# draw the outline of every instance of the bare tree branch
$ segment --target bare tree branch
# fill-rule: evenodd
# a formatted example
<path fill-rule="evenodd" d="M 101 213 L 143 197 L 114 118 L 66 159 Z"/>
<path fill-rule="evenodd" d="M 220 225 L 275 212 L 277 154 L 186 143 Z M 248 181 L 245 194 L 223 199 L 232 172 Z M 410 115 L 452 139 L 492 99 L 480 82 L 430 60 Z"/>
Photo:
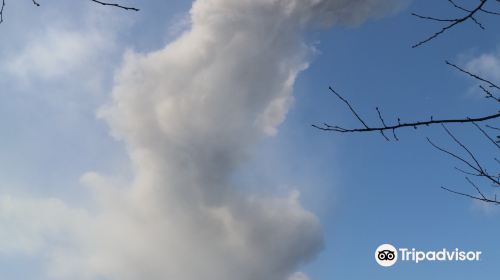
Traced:
<path fill-rule="evenodd" d="M 498 15 L 496 16 L 500 15 L 500 13 L 498 12 L 493 12 L 488 10 L 482 9 L 481 10 L 481 11 L 487 14 L 494 15 Z"/>
<path fill-rule="evenodd" d="M 488 141 L 492 143 L 498 149 L 500 149 L 500 135 L 496 135 L 496 141 L 485 129 L 500 131 L 499 127 L 494 126 L 487 124 L 481 126 L 479 123 L 500 118 L 500 110 L 493 114 L 473 118 L 469 117 L 450 119 L 440 119 L 436 120 L 431 116 L 429 121 L 420 121 L 404 123 L 397 117 L 397 123 L 390 124 L 386 122 L 380 109 L 376 107 L 377 115 L 381 125 L 371 127 L 354 108 L 350 102 L 329 86 L 330 91 L 346 105 L 354 116 L 363 126 L 351 129 L 335 125 L 323 124 L 323 126 L 312 125 L 317 129 L 344 133 L 365 132 L 380 132 L 385 139 L 389 140 L 385 133 L 387 131 L 392 131 L 393 137 L 397 142 L 399 140 L 396 134 L 396 130 L 401 128 L 410 127 L 416 129 L 421 126 L 427 126 L 440 124 L 449 137 L 468 155 L 463 157 L 459 154 L 441 147 L 436 144 L 429 138 L 426 139 L 434 148 L 454 158 L 463 163 L 467 167 L 463 169 L 455 167 L 456 170 L 469 176 L 473 176 L 479 179 L 483 179 L 496 188 L 500 188 L 500 173 L 494 174 L 490 173 L 483 165 L 472 151 L 465 145 L 447 128 L 446 124 L 461 124 L 470 123 L 476 127 Z M 499 90 L 500 87 L 494 83 L 476 74 L 466 70 L 446 60 L 446 64 L 475 79 L 482 83 L 479 87 L 485 93 L 485 97 L 500 102 L 500 98 L 495 95 L 494 90 Z M 500 205 L 496 197 L 489 199 L 473 181 L 466 177 L 467 182 L 472 186 L 479 195 L 473 195 L 443 187 L 443 189 L 452 193 L 489 203 Z M 494 161 L 500 164 L 500 160 L 493 156 Z"/>
<path fill-rule="evenodd" d="M 471 13 L 470 12 L 472 11 L 470 10 L 465 8 L 457 4 L 452 0 L 448 0 L 448 2 L 449 2 L 456 8 L 465 12 Z"/>
<path fill-rule="evenodd" d="M 446 64 L 453 67 L 461 72 L 466 74 L 472 77 L 489 85 L 490 88 L 494 88 L 500 90 L 500 87 L 492 82 L 486 79 L 481 77 L 476 74 L 470 72 L 454 64 L 449 62 L 450 61 L 445 61 Z"/>
<path fill-rule="evenodd" d="M 446 132 L 453 140 L 456 143 L 469 155 L 473 162 L 471 162 L 462 157 L 439 146 L 434 143 L 427 137 L 427 141 L 435 148 L 451 156 L 452 157 L 457 159 L 462 162 L 474 171 L 477 173 L 467 172 L 457 168 L 456 169 L 461 171 L 467 174 L 485 178 L 493 183 L 495 187 L 500 187 L 500 178 L 497 176 L 489 174 L 487 170 L 481 165 L 474 154 L 462 143 L 443 125 L 443 127 Z"/>
<path fill-rule="evenodd" d="M 407 127 L 411 127 L 415 128 L 421 126 L 427 126 L 436 124 L 463 123 L 481 122 L 493 119 L 500 117 L 500 112 L 495 114 L 489 115 L 483 117 L 456 119 L 445 119 L 437 120 L 421 121 L 406 123 L 401 123 L 384 127 L 377 127 L 359 128 L 349 129 L 338 126 L 334 126 L 327 124 L 323 124 L 323 126 L 313 125 L 312 126 L 318 129 L 326 131 L 332 131 L 344 133 L 361 132 L 369 132 L 378 131 L 395 130 L 401 128 Z"/>
<path fill-rule="evenodd" d="M 418 47 L 434 39 L 456 26 L 468 20 L 470 20 L 477 24 L 481 29 L 485 29 L 474 16 L 479 12 L 484 12 L 483 9 L 484 5 L 489 1 L 487 0 L 480 0 L 479 4 L 473 9 L 469 10 L 462 7 L 458 5 L 452 1 L 449 1 L 453 6 L 462 11 L 466 12 L 465 16 L 459 18 L 453 19 L 441 19 L 433 17 L 423 16 L 413 13 L 413 15 L 423 19 L 442 22 L 448 22 L 448 24 L 441 28 L 441 29 L 425 39 L 419 42 L 412 46 L 412 48 Z"/>
<path fill-rule="evenodd" d="M 413 13 L 412 15 L 421 19 L 445 24 L 442 28 L 425 39 L 412 46 L 414 48 L 421 46 L 438 37 L 453 28 L 469 20 L 475 24 L 484 31 L 485 27 L 478 19 L 480 13 L 499 16 L 499 12 L 492 11 L 484 7 L 489 0 L 479 0 L 479 3 L 472 9 L 466 8 L 458 4 L 453 0 L 447 0 L 450 4 L 461 12 L 465 12 L 465 16 L 454 19 L 447 19 L 421 15 Z M 483 178 L 493 183 L 493 186 L 500 187 L 500 174 L 496 175 L 489 174 L 469 148 L 464 145 L 445 125 L 453 122 L 439 122 L 450 137 L 457 144 L 467 153 L 468 157 L 466 158 L 460 156 L 435 144 L 427 137 L 427 141 L 435 148 L 459 160 L 473 171 L 468 171 L 455 167 L 459 171 L 465 174 L 473 176 L 477 178 Z M 475 79 L 487 85 L 479 85 L 479 88 L 485 93 L 485 97 L 500 103 L 500 97 L 488 89 L 493 89 L 500 90 L 499 86 L 488 80 L 447 61 L 445 63 Z M 449 192 L 476 200 L 497 205 L 500 205 L 496 195 L 492 198 L 488 198 L 474 182 L 465 176 L 466 181 L 474 188 L 478 195 L 473 195 L 443 187 L 440 187 Z M 476 122 L 467 117 L 464 122 L 457 120 L 453 121 L 460 123 L 470 122 L 498 149 L 500 149 L 500 135 L 496 136 L 496 141 Z M 485 120 L 490 120 L 498 118 L 500 111 L 495 114 L 488 115 Z M 343 130 L 338 127 L 322 127 L 336 129 L 341 132 L 350 132 L 350 130 Z M 499 132 L 500 128 L 487 125 L 483 126 Z M 430 122 L 418 122 L 412 124 L 428 125 Z M 400 122 L 398 118 L 398 125 L 393 127 L 393 134 L 395 129 L 401 127 Z M 500 164 L 500 160 L 494 157 L 495 161 Z M 496 0 L 495 3 L 500 3 L 500 0 Z M 384 122 L 384 128 L 388 127 Z M 411 126 L 411 123 L 406 126 Z M 380 127 L 374 129 L 380 129 Z"/>
<path fill-rule="evenodd" d="M 453 22 L 457 19 L 441 19 L 433 17 L 428 16 L 424 16 L 414 13 L 412 13 L 410 14 L 418 18 L 426 20 L 429 20 L 441 22 Z"/>
<path fill-rule="evenodd" d="M 495 96 L 492 92 L 486 89 L 481 85 L 479 86 L 481 90 L 483 90 L 484 93 L 485 91 L 485 97 L 488 99 L 492 99 L 498 102 L 500 102 L 500 97 Z"/>
<path fill-rule="evenodd" d="M 492 137 L 477 124 L 474 122 L 472 122 L 473 125 L 489 140 L 499 149 L 500 149 L 500 145 L 494 141 Z"/>
<path fill-rule="evenodd" d="M 450 189 L 445 187 L 441 187 L 442 189 L 455 194 L 467 197 L 472 199 L 477 200 L 488 203 L 497 204 L 495 205 L 500 205 L 500 203 L 498 200 L 497 202 L 496 195 L 494 199 L 490 199 L 483 197 L 479 197 L 464 193 L 453 190 Z"/>
<path fill-rule="evenodd" d="M 119 8 L 126 10 L 139 11 L 139 9 L 137 8 L 124 6 L 119 4 L 113 3 L 109 3 L 96 0 L 89 0 L 91 1 L 100 4 L 104 6 L 111 6 Z"/>
<path fill-rule="evenodd" d="M 349 102 L 339 94 L 331 87 L 329 87 L 329 90 L 332 92 L 341 100 L 348 106 L 350 110 L 355 116 L 364 126 L 366 129 L 370 129 L 369 128 L 365 122 L 363 120 L 353 108 Z"/>
<path fill-rule="evenodd" d="M 395 130 L 400 128 L 409 127 L 416 128 L 420 126 L 428 126 L 438 124 L 463 123 L 476 123 L 485 121 L 495 119 L 500 117 L 500 110 L 496 113 L 480 117 L 471 118 L 471 117 L 452 119 L 444 119 L 434 120 L 432 116 L 430 120 L 426 121 L 419 121 L 406 123 L 402 123 L 398 117 L 398 124 L 387 125 L 380 112 L 379 107 L 376 108 L 379 118 L 382 122 L 382 126 L 370 127 L 360 116 L 347 99 L 343 97 L 329 86 L 330 91 L 334 93 L 349 109 L 352 113 L 359 121 L 364 126 L 361 128 L 356 128 L 350 129 L 334 125 L 330 125 L 325 123 L 321 126 L 313 125 L 312 126 L 318 129 L 326 131 L 332 131 L 344 133 L 365 132 L 378 132 L 382 133 L 389 130 L 393 131 L 394 138 L 397 140 L 397 136 L 395 134 Z"/>
<path fill-rule="evenodd" d="M 443 124 L 443 127 L 450 137 L 464 149 L 466 150 L 469 155 L 474 161 L 475 165 L 467 160 L 451 152 L 440 147 L 435 144 L 428 138 L 427 139 L 432 146 L 439 150 L 448 154 L 464 163 L 478 173 L 475 173 L 463 170 L 457 167 L 455 169 L 465 174 L 474 176 L 478 178 L 483 178 L 493 182 L 495 187 L 500 187 L 500 176 L 494 176 L 489 174 L 481 165 L 476 158 L 468 148 L 463 145 Z M 500 205 L 500 203 L 497 199 L 496 194 L 492 200 L 492 198 L 488 198 L 474 182 L 467 177 L 465 177 L 466 181 L 475 189 L 479 196 L 476 196 L 454 190 L 448 188 L 442 187 L 441 188 L 449 192 L 459 195 L 471 198 L 477 200 L 498 205 Z M 475 126 L 487 135 L 477 124 L 473 123 Z M 495 159 L 499 164 L 500 162 L 496 157 Z"/>
<path fill-rule="evenodd" d="M 466 171 L 460 168 L 456 167 L 454 169 L 464 174 L 477 177 L 481 177 L 483 176 L 476 174 L 478 173 L 474 173 L 467 171 Z"/>
<path fill-rule="evenodd" d="M 471 181 L 468 177 L 464 178 L 474 187 L 483 199 L 486 199 L 485 195 L 480 191 L 479 187 L 477 187 L 475 183 Z"/>
<path fill-rule="evenodd" d="M 447 154 L 457 159 L 465 164 L 475 171 L 479 174 L 481 173 L 481 170 L 480 170 L 473 165 L 468 161 L 461 157 L 437 145 L 433 142 L 427 136 L 427 141 L 435 148 L 442 152 Z M 478 175 L 476 176 L 481 176 L 479 175 Z"/>
<path fill-rule="evenodd" d="M 117 3 L 113 3 L 105 2 L 97 0 L 89 0 L 89 1 L 105 6 L 110 6 L 126 10 L 137 11 L 139 11 L 139 9 L 134 7 L 125 6 Z M 3 21 L 3 18 L 4 8 L 6 5 L 6 0 L 0 0 L 2 1 L 0 11 L 0 25 Z M 40 3 L 36 0 L 32 0 L 32 2 L 35 6 L 39 7 L 40 5 Z"/>
<path fill-rule="evenodd" d="M 0 10 L 0 25 L 3 21 L 3 14 L 5 6 L 5 0 L 2 0 L 2 4 Z"/>
<path fill-rule="evenodd" d="M 486 127 L 491 129 L 494 130 L 500 130 L 500 128 L 494 127 L 490 125 L 486 125 Z"/>
<path fill-rule="evenodd" d="M 479 162 L 471 151 L 455 137 L 447 127 L 443 124 L 442 125 L 443 128 L 446 132 L 453 140 L 455 142 L 463 149 L 466 151 L 475 163 L 480 172 L 483 173 L 483 169 Z"/>

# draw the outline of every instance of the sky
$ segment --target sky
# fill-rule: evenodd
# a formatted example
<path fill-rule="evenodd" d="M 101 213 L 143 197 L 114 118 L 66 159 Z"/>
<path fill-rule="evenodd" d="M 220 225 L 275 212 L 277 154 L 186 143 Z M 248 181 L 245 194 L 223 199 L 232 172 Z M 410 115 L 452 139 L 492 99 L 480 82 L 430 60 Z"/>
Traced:
<path fill-rule="evenodd" d="M 480 17 L 484 31 L 468 21 L 418 49 L 410 47 L 439 29 L 441 25 L 411 16 L 412 12 L 434 16 L 457 16 L 447 1 L 347 0 L 265 0 L 127 1 L 122 4 L 140 8 L 139 12 L 103 7 L 84 0 L 74 3 L 58 0 L 35 6 L 29 1 L 7 1 L 0 30 L 0 125 L 4 128 L 0 143 L 0 273 L 2 279 L 73 279 L 92 280 L 139 279 L 216 280 L 427 279 L 437 274 L 447 279 L 481 279 L 496 275 L 500 258 L 498 208 L 442 191 L 441 185 L 473 194 L 463 175 L 453 168 L 461 164 L 433 148 L 425 137 L 452 150 L 459 150 L 440 127 L 399 130 L 399 141 L 387 141 L 378 134 L 342 134 L 317 130 L 310 125 L 326 123 L 355 127 L 359 125 L 349 109 L 328 90 L 329 85 L 347 98 L 371 125 L 379 124 L 375 107 L 379 107 L 386 121 L 477 116 L 499 111 L 495 104 L 481 95 L 476 81 L 444 64 L 446 59 L 500 84 L 500 35 L 495 29 L 499 19 L 489 14 Z M 375 249 L 383 243 L 424 250 L 459 249 L 483 251 L 480 262 L 399 263 L 389 268 L 380 267 L 373 257 Z M 449 125 L 450 129 L 487 164 L 498 151 L 472 126 Z M 494 196 L 494 189 L 483 183 L 484 192 Z"/>

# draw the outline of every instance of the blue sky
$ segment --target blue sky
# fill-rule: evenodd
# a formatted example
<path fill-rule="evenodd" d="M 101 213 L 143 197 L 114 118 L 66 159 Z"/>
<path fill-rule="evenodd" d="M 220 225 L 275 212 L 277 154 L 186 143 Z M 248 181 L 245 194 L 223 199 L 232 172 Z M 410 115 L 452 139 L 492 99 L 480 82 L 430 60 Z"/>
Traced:
<path fill-rule="evenodd" d="M 441 145 L 456 149 L 440 127 L 402 130 L 398 134 L 400 141 L 387 142 L 378 134 L 342 134 L 318 131 L 310 125 L 324 122 L 349 126 L 358 126 L 350 112 L 327 89 L 332 86 L 352 102 L 369 122 L 378 124 L 375 107 L 380 107 L 386 119 L 418 120 L 432 115 L 436 118 L 479 115 L 497 110 L 494 103 L 483 99 L 474 81 L 447 66 L 444 59 L 472 68 L 494 81 L 500 81 L 500 35 L 495 29 L 499 19 L 485 15 L 480 19 L 487 29 L 483 31 L 470 23 L 463 24 L 420 48 L 412 49 L 411 45 L 437 30 L 440 25 L 411 17 L 410 12 L 436 15 L 453 15 L 446 1 L 414 1 L 397 11 L 360 25 L 338 24 L 328 28 L 307 28 L 304 41 L 316 51 L 306 58 L 310 66 L 298 74 L 293 87 L 294 100 L 275 135 L 262 137 L 241 148 L 246 153 L 245 160 L 228 152 L 238 163 L 229 174 L 234 189 L 249 196 L 286 197 L 294 190 L 300 191 L 300 210 L 285 203 L 284 211 L 311 211 L 319 220 L 325 247 L 312 257 L 305 253 L 291 267 L 304 272 L 311 279 L 424 279 L 438 274 L 444 278 L 464 279 L 492 277 L 500 259 L 498 209 L 444 192 L 440 187 L 445 186 L 473 193 L 461 174 L 454 170 L 458 163 L 431 147 L 424 138 L 429 137 Z M 66 225 L 27 221 L 29 226 L 19 220 L 32 215 L 29 209 L 49 209 L 41 215 L 43 221 L 50 213 L 69 212 L 53 219 L 72 220 L 81 208 L 91 213 L 106 209 L 107 201 L 114 195 L 95 196 L 88 190 L 108 185 L 127 185 L 128 181 L 137 181 L 135 145 L 143 145 L 142 133 L 130 134 L 128 125 L 136 119 L 113 120 L 123 112 L 112 112 L 110 117 L 95 117 L 102 106 L 114 104 L 110 93 L 124 83 L 119 77 L 125 65 L 144 65 L 147 59 L 131 58 L 131 62 L 123 62 L 127 53 L 145 54 L 162 49 L 189 29 L 188 12 L 192 4 L 188 1 L 129 1 L 142 9 L 137 13 L 99 7 L 84 2 L 72 5 L 60 1 L 35 8 L 29 3 L 8 3 L 0 30 L 4 39 L 0 49 L 2 62 L 0 84 L 0 120 L 4 133 L 0 143 L 0 192 L 3 196 L 27 198 L 22 204 L 27 209 L 13 211 L 14 216 L 0 216 L 0 237 L 0 275 L 6 279 L 57 279 L 56 274 L 69 276 L 49 258 L 67 247 L 59 244 L 61 235 L 45 239 L 47 232 L 62 231 L 67 238 Z M 449 249 L 482 250 L 481 262 L 449 263 L 398 264 L 390 268 L 379 267 L 373 257 L 374 248 L 383 243 L 426 250 Z M 496 150 L 470 126 L 463 127 L 450 125 L 451 129 L 487 162 Z M 96 274 L 84 275 L 82 279 L 112 279 L 121 275 L 112 269 L 97 265 Z M 315 239 L 307 230 L 297 236 L 289 235 L 290 241 Z M 194 149 L 198 142 L 179 132 L 174 140 L 183 139 Z M 309 217 L 299 221 L 285 214 L 284 232 L 289 223 L 310 222 Z M 209 134 L 194 134 L 208 137 L 207 144 L 219 149 Z M 9 239 L 11 232 L 20 232 L 24 240 Z M 156 151 L 173 153 L 165 142 Z M 42 202 L 51 198 L 63 201 L 63 205 Z M 172 151 L 185 147 L 172 140 Z M 218 116 L 217 108 L 205 112 L 211 116 Z M 121 135 L 121 141 L 112 137 L 110 130 Z M 180 129 L 166 122 L 166 130 Z M 113 230 L 128 231 L 118 223 Z M 88 260 L 78 254 L 75 263 Z M 94 250 L 72 244 L 85 252 Z M 256 216 L 255 220 L 266 221 L 265 217 Z M 95 237 L 104 229 L 97 227 Z M 486 193 L 494 193 L 486 184 Z"/>

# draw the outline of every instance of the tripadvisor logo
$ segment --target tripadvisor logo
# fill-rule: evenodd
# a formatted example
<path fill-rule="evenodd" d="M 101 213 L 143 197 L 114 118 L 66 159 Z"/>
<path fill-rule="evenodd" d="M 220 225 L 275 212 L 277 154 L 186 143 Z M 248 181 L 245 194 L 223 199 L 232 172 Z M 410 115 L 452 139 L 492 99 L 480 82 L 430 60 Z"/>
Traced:
<path fill-rule="evenodd" d="M 412 262 L 417 264 L 423 262 L 432 262 L 437 261 L 441 262 L 446 261 L 456 261 L 460 262 L 469 261 L 479 261 L 482 253 L 481 251 L 464 251 L 457 248 L 453 250 L 449 250 L 445 248 L 437 251 L 423 251 L 415 249 L 402 248 L 396 249 L 392 244 L 381 244 L 375 251 L 375 259 L 378 264 L 384 267 L 389 267 L 394 265 L 398 260 L 408 262 Z"/>
<path fill-rule="evenodd" d="M 375 252 L 375 258 L 378 264 L 382 266 L 387 267 L 394 265 L 397 262 L 398 258 L 398 254 L 397 249 L 393 246 L 389 244 L 383 244 L 378 247 Z"/>

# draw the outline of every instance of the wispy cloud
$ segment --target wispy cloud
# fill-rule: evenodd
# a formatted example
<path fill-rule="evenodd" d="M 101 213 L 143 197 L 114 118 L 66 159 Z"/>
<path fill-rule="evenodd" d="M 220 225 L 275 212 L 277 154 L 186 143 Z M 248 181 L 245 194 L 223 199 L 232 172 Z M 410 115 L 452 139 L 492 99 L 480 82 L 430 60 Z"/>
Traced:
<path fill-rule="evenodd" d="M 121 48 L 117 44 L 117 34 L 122 26 L 128 26 L 129 22 L 108 12 L 78 6 L 82 12 L 77 15 L 57 13 L 62 19 L 49 17 L 38 26 L 34 27 L 25 27 L 26 32 L 19 34 L 9 34 L 11 41 L 2 49 L 1 56 L 3 63 L 0 67 L 0 71 L 5 78 L 2 82 L 11 86 L 25 89 L 38 88 L 43 91 L 48 84 L 57 84 L 59 88 L 68 87 L 77 84 L 82 87 L 86 87 L 80 91 L 97 92 L 102 90 L 103 81 L 111 76 L 109 72 L 113 69 L 110 65 L 121 56 Z M 56 10 L 58 2 L 53 5 L 47 5 L 46 13 Z M 66 17 L 71 17 L 72 22 Z"/>
<path fill-rule="evenodd" d="M 24 81 L 29 81 L 33 79 L 59 79 L 73 75 L 80 74 L 75 70 L 82 70 L 82 64 L 92 63 L 98 62 L 98 53 L 106 50 L 112 42 L 101 33 L 96 30 L 78 30 L 50 29 L 32 39 L 30 43 L 20 52 L 11 58 L 7 63 L 8 70 Z"/>
<path fill-rule="evenodd" d="M 313 26 L 324 24 L 358 24 L 367 19 L 380 16 L 395 7 L 395 1 L 305 0 L 198 0 L 192 5 L 190 29 L 163 49 L 145 54 L 129 52 L 116 76 L 111 104 L 101 109 L 98 115 L 108 122 L 115 136 L 124 141 L 134 168 L 134 179 L 123 187 L 96 173 L 87 173 L 81 180 L 95 192 L 96 205 L 84 214 L 73 214 L 64 232 L 48 230 L 46 242 L 51 275 L 71 279 L 91 279 L 102 276 L 110 279 L 249 280 L 303 280 L 308 278 L 304 273 L 295 273 L 300 265 L 314 257 L 322 247 L 322 234 L 318 219 L 300 205 L 298 191 L 283 197 L 248 196 L 237 192 L 231 176 L 262 138 L 275 134 L 278 126 L 283 121 L 292 102 L 292 92 L 296 76 L 308 66 L 313 50 L 303 40 L 303 33 Z M 57 42 L 57 47 L 80 50 L 80 58 L 61 54 L 53 63 L 63 64 L 72 59 L 85 59 L 86 47 L 80 48 L 77 38 L 69 37 L 69 42 Z M 74 211 L 58 203 L 39 203 L 34 206 L 39 212 L 48 207 L 55 220 Z M 51 62 L 41 61 L 39 65 L 53 78 L 63 72 Z M 35 57 L 46 48 L 27 48 L 26 57 Z M 20 57 L 20 73 L 30 73 L 30 68 Z M 36 232 L 52 228 L 51 221 L 46 221 Z M 36 218 L 29 215 L 20 219 L 29 221 Z M 1 218 L 6 223 L 12 218 L 8 215 Z"/>
<path fill-rule="evenodd" d="M 305 274 L 301 272 L 296 272 L 298 273 L 295 273 L 291 276 L 290 277 L 288 280 L 310 280 L 310 278 Z"/>
<path fill-rule="evenodd" d="M 496 51 L 482 54 L 473 58 L 466 63 L 466 69 L 480 76 L 490 80 L 497 83 L 500 82 L 500 47 Z"/>

